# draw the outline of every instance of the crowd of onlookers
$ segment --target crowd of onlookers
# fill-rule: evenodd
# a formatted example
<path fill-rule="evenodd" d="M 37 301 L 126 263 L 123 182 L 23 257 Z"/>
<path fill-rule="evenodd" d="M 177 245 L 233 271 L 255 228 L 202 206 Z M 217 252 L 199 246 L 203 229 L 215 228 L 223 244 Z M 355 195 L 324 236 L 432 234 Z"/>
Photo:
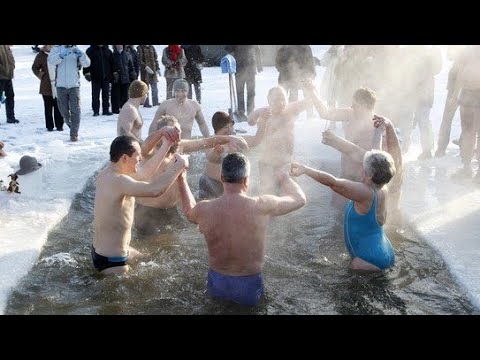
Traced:
<path fill-rule="evenodd" d="M 470 163 L 473 156 L 479 156 L 476 143 L 480 126 L 479 73 L 476 55 L 480 53 L 479 46 L 449 46 L 447 57 L 454 62 L 448 77 L 448 94 L 438 139 L 437 148 L 434 153 L 434 138 L 430 114 L 434 99 L 435 76 L 442 69 L 442 57 L 439 47 L 419 45 L 406 46 L 392 45 L 332 45 L 320 59 L 314 57 L 310 45 L 283 45 L 277 51 L 275 65 L 279 73 L 278 82 L 286 91 L 290 102 L 298 99 L 298 90 L 304 90 L 302 83 L 305 79 L 315 79 L 317 64 L 326 67 L 319 94 L 332 107 L 349 107 L 352 95 L 357 88 L 365 87 L 374 91 L 378 100 L 377 113 L 390 118 L 399 132 L 402 140 L 402 152 L 408 152 L 412 133 L 418 124 L 422 149 L 419 160 L 443 156 L 450 141 L 450 130 L 455 111 L 460 108 L 462 135 L 453 142 L 459 145 L 464 167 L 458 172 L 458 176 L 472 176 L 472 171 Z M 70 141 L 77 141 L 81 115 L 79 103 L 80 73 L 92 84 L 92 108 L 94 116 L 105 115 L 118 114 L 128 98 L 128 87 L 134 79 L 141 79 L 149 86 L 149 95 L 143 107 L 159 106 L 159 91 L 157 85 L 161 73 L 157 51 L 153 45 L 92 45 L 84 52 L 76 45 L 36 45 L 33 49 L 38 52 L 31 68 L 40 81 L 40 93 L 43 98 L 45 110 L 45 124 L 48 131 L 62 131 L 64 123 L 70 128 Z M 200 45 L 169 45 L 163 49 L 161 56 L 166 82 L 165 99 L 173 98 L 172 86 L 176 79 L 183 78 L 188 82 L 190 99 L 195 92 L 197 103 L 201 103 L 202 68 L 206 60 Z M 236 60 L 236 90 L 238 101 L 237 118 L 246 120 L 255 108 L 255 75 L 263 70 L 262 51 L 260 45 L 225 45 L 225 51 L 233 55 Z M 5 97 L 6 123 L 19 123 L 14 111 L 14 91 L 12 81 L 16 63 L 9 45 L 0 45 L 0 94 Z M 333 121 L 330 128 L 336 128 Z"/>

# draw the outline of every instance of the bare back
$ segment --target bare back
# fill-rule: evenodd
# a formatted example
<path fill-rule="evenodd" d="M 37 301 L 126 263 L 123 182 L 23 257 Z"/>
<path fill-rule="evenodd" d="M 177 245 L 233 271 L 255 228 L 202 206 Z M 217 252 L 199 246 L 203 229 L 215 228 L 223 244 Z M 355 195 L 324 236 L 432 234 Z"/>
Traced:
<path fill-rule="evenodd" d="M 255 274 L 261 272 L 265 252 L 266 232 L 269 216 L 261 213 L 258 206 L 259 198 L 238 194 L 223 194 L 220 198 L 201 202 L 197 206 L 197 218 L 200 232 L 204 234 L 208 249 L 210 267 L 216 271 L 225 274 L 238 276 Z"/>
<path fill-rule="evenodd" d="M 108 167 L 100 171 L 96 181 L 96 191 L 94 209 L 94 215 L 95 233 L 93 245 L 97 253 L 104 256 L 127 256 L 131 237 L 131 225 L 133 221 L 135 198 L 131 196 L 126 196 L 119 192 L 115 184 L 119 181 L 119 177 L 124 175 L 115 174 Z"/>

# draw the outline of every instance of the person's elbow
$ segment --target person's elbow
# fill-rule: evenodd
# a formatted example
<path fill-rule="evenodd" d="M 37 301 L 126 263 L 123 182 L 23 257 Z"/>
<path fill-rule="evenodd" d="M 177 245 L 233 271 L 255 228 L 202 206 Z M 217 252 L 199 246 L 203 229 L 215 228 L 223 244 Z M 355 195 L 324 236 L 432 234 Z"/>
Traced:
<path fill-rule="evenodd" d="M 303 207 L 307 204 L 307 199 L 305 194 L 303 193 L 302 193 L 297 201 L 297 209 L 299 209 Z"/>
<path fill-rule="evenodd" d="M 303 192 L 302 194 L 300 194 L 295 198 L 293 203 L 292 204 L 292 209 L 289 211 L 294 211 L 299 209 L 305 206 L 307 202 L 306 196 Z"/>
<path fill-rule="evenodd" d="M 196 221 L 194 216 L 193 213 L 192 209 L 190 209 L 185 211 L 184 212 L 184 213 L 188 221 L 192 223 L 197 224 L 197 221 Z"/>

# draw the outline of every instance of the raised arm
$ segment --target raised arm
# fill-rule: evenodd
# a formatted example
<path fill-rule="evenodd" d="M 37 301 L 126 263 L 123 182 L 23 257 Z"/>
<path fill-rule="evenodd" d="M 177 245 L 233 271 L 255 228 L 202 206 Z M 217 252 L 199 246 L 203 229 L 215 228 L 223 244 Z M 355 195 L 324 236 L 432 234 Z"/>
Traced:
<path fill-rule="evenodd" d="M 291 163 L 291 176 L 298 176 L 305 174 L 318 182 L 329 187 L 337 193 L 349 199 L 359 202 L 371 201 L 372 195 L 371 189 L 365 185 L 365 184 L 344 179 L 339 179 L 330 174 L 329 173 L 314 169 L 299 163 Z"/>
<path fill-rule="evenodd" d="M 327 131 L 323 132 L 322 136 L 322 143 L 323 143 L 339 151 L 353 159 L 355 161 L 360 163 L 364 161 L 363 160 L 366 150 L 360 147 L 355 144 L 350 142 L 343 138 L 338 136 L 332 132 L 327 130 Z"/>
<path fill-rule="evenodd" d="M 397 173 L 400 173 L 403 165 L 402 155 L 401 151 L 400 142 L 398 138 L 394 127 L 391 121 L 383 117 L 375 115 L 373 119 L 374 121 L 374 125 L 376 128 L 380 128 L 384 127 L 386 132 L 386 139 L 387 149 L 388 153 L 392 156 L 395 166 Z"/>
<path fill-rule="evenodd" d="M 187 180 L 187 171 L 183 170 L 180 174 L 177 179 L 181 200 L 183 213 L 185 214 L 188 220 L 196 223 L 193 216 L 191 220 L 191 210 L 195 207 L 196 203 L 195 199 L 189 187 Z"/>
<path fill-rule="evenodd" d="M 248 123 L 251 127 L 252 126 L 256 125 L 261 117 L 264 118 L 268 118 L 271 116 L 271 112 L 269 107 L 267 106 L 268 107 L 264 107 L 254 110 L 248 117 Z"/>
<path fill-rule="evenodd" d="M 258 120 L 256 133 L 254 136 L 248 135 L 246 135 L 242 136 L 248 144 L 249 148 L 254 147 L 260 144 L 264 137 L 266 132 L 266 126 L 268 118 L 263 118 L 263 116 L 259 122 Z"/>
<path fill-rule="evenodd" d="M 183 152 L 188 153 L 206 149 L 215 147 L 217 145 L 222 145 L 228 143 L 239 151 L 243 151 L 248 150 L 248 146 L 245 140 L 239 136 L 227 135 L 215 135 L 210 137 L 201 139 L 183 139 L 180 141 L 180 145 L 183 146 Z"/>
<path fill-rule="evenodd" d="M 165 138 L 160 148 L 151 158 L 140 165 L 137 172 L 135 176 L 136 179 L 148 181 L 154 175 L 164 159 L 172 144 L 172 142 Z"/>
<path fill-rule="evenodd" d="M 325 104 L 319 97 L 317 93 L 314 85 L 312 81 L 306 81 L 303 83 L 306 93 L 311 100 L 321 118 L 328 120 L 335 121 L 346 121 L 350 120 L 353 116 L 353 110 L 345 108 L 343 109 L 338 109 L 334 108 L 330 110 Z"/>
<path fill-rule="evenodd" d="M 161 138 L 163 136 L 169 140 L 174 143 L 179 141 L 181 136 L 181 130 L 176 127 L 166 126 L 160 129 L 152 131 L 142 144 L 142 156 L 148 156 L 152 151 L 156 145 L 157 145 Z M 153 129 L 150 127 L 149 131 Z"/>
<path fill-rule="evenodd" d="M 260 213 L 265 215 L 278 216 L 286 214 L 303 207 L 307 201 L 304 193 L 298 184 L 297 185 L 289 175 L 287 170 L 282 169 L 278 175 L 282 189 L 285 194 L 284 196 L 265 195 L 258 197 L 257 208 Z"/>
<path fill-rule="evenodd" d="M 138 197 L 156 197 L 160 196 L 166 192 L 174 182 L 182 170 L 188 165 L 188 161 L 179 156 L 176 155 L 176 161 L 169 165 L 165 171 L 153 178 L 151 182 L 139 181 L 135 180 L 128 176 L 124 175 L 120 175 L 118 178 L 118 188 L 122 194 Z"/>

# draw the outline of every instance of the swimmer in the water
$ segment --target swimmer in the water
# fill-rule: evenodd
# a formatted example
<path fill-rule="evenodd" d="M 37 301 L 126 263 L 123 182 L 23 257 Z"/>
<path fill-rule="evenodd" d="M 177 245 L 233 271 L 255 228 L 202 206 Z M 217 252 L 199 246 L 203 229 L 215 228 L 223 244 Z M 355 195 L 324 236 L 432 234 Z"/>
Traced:
<path fill-rule="evenodd" d="M 291 175 L 298 176 L 305 174 L 315 180 L 329 187 L 337 193 L 351 200 L 345 205 L 344 228 L 344 237 L 346 246 L 352 258 L 350 266 L 352 269 L 359 270 L 377 271 L 384 270 L 394 265 L 394 250 L 388 238 L 384 233 L 383 225 L 386 221 L 387 214 L 386 207 L 388 190 L 386 185 L 396 173 L 393 157 L 386 152 L 378 150 L 371 150 L 366 153 L 363 162 L 363 182 L 357 182 L 337 178 L 330 174 L 298 163 L 291 163 Z"/>

